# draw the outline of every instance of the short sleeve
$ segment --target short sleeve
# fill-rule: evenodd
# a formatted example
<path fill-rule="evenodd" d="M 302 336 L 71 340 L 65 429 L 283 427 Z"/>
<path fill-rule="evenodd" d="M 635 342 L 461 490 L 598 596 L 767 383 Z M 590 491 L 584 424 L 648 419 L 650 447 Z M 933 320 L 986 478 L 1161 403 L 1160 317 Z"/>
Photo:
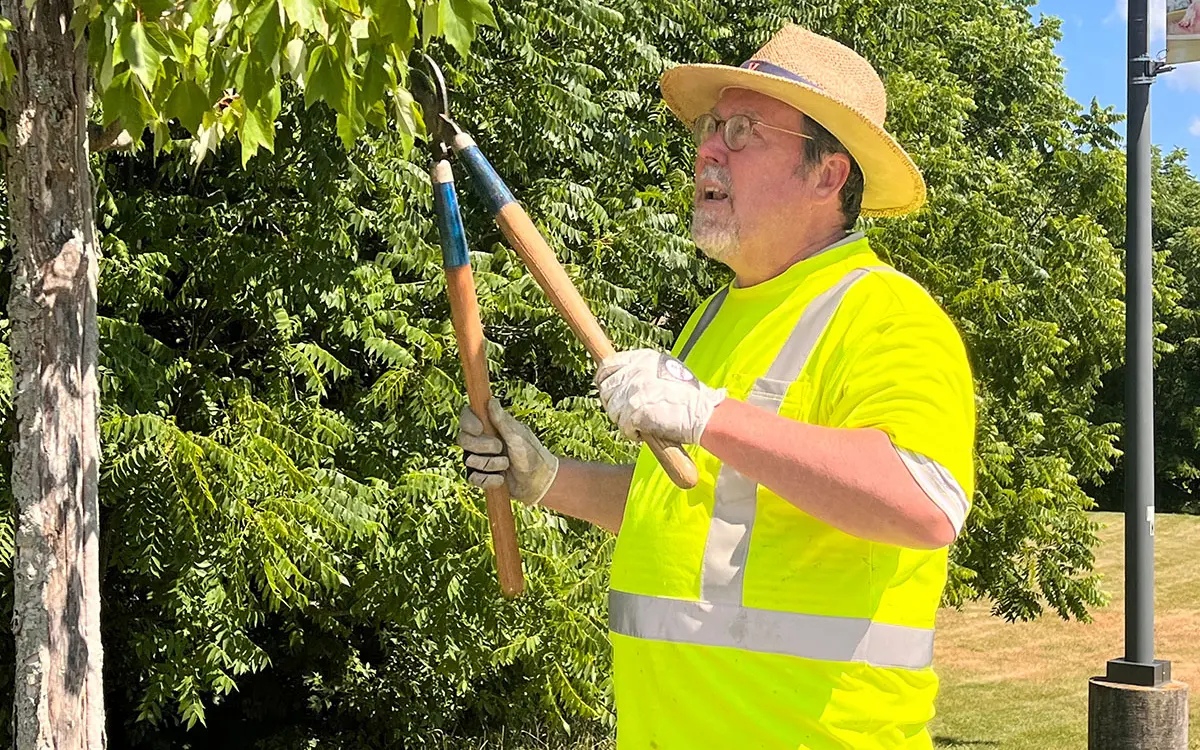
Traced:
<path fill-rule="evenodd" d="M 837 427 L 878 429 L 888 435 L 902 460 L 932 500 L 941 507 L 959 532 L 963 526 L 974 490 L 975 400 L 973 378 L 962 337 L 944 310 L 913 280 L 892 271 L 876 271 L 856 284 L 848 293 L 829 326 L 838 343 L 835 356 L 830 357 L 820 388 L 826 425 Z"/>

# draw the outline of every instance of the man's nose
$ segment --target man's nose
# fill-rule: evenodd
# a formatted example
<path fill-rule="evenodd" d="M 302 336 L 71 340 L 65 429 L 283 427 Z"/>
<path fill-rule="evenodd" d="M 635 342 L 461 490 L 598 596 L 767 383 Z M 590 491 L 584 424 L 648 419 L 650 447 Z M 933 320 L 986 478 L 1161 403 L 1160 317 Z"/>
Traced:
<path fill-rule="evenodd" d="M 697 163 L 702 166 L 708 162 L 724 165 L 728 159 L 729 150 L 725 143 L 720 129 L 718 127 L 704 142 L 700 143 L 697 149 Z"/>

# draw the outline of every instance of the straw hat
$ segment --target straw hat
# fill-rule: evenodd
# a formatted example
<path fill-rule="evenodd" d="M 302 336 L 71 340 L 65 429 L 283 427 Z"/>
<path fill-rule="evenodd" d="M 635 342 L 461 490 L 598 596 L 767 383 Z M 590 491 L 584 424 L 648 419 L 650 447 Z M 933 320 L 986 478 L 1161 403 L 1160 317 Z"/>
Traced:
<path fill-rule="evenodd" d="M 790 105 L 821 124 L 843 144 L 858 163 L 864 175 L 864 192 L 861 213 L 865 216 L 894 216 L 914 211 L 926 201 L 926 189 L 921 174 L 907 153 L 884 129 L 887 96 L 881 80 L 868 61 L 842 44 L 795 25 L 787 24 L 740 67 L 710 64 L 677 65 L 662 76 L 661 87 L 666 105 L 689 126 L 697 116 L 712 109 L 724 89 L 732 87 L 754 90 Z"/>

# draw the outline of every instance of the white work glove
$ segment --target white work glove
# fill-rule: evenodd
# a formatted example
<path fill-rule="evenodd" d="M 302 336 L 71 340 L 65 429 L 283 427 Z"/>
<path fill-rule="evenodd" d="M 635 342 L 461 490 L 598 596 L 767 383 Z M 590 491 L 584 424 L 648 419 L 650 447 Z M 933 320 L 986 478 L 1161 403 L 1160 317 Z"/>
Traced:
<path fill-rule="evenodd" d="M 538 505 L 556 478 L 559 460 L 544 447 L 527 427 L 516 420 L 503 409 L 494 397 L 487 405 L 490 420 L 499 433 L 499 438 L 484 434 L 482 421 L 465 405 L 460 415 L 458 443 L 464 450 L 469 482 L 484 488 L 499 487 L 506 481 L 511 498 L 531 506 Z"/>
<path fill-rule="evenodd" d="M 602 362 L 595 377 L 601 401 L 610 417 L 631 440 L 638 440 L 640 435 L 652 435 L 684 445 L 697 444 L 716 406 L 726 398 L 726 389 L 713 389 L 700 382 L 680 360 L 666 353 L 650 349 L 640 349 L 617 353 Z"/>

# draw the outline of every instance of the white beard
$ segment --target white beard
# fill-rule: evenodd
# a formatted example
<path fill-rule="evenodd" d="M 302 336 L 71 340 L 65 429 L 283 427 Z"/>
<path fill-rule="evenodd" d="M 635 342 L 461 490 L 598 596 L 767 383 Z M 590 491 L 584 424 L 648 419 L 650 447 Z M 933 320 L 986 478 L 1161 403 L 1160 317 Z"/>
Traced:
<path fill-rule="evenodd" d="M 691 224 L 691 236 L 696 245 L 709 257 L 720 262 L 726 262 L 740 251 L 740 226 L 731 211 L 728 216 L 719 216 L 705 211 L 699 195 L 697 196 Z M 729 193 L 730 175 L 726 168 L 710 164 L 705 167 L 699 178 L 718 181 L 727 194 Z M 730 209 L 733 197 L 729 194 Z"/>
<path fill-rule="evenodd" d="M 705 214 L 702 209 L 696 208 L 693 213 L 691 228 L 692 239 L 705 255 L 714 260 L 725 262 L 738 254 L 740 247 L 740 229 L 735 218 L 717 217 Z"/>

